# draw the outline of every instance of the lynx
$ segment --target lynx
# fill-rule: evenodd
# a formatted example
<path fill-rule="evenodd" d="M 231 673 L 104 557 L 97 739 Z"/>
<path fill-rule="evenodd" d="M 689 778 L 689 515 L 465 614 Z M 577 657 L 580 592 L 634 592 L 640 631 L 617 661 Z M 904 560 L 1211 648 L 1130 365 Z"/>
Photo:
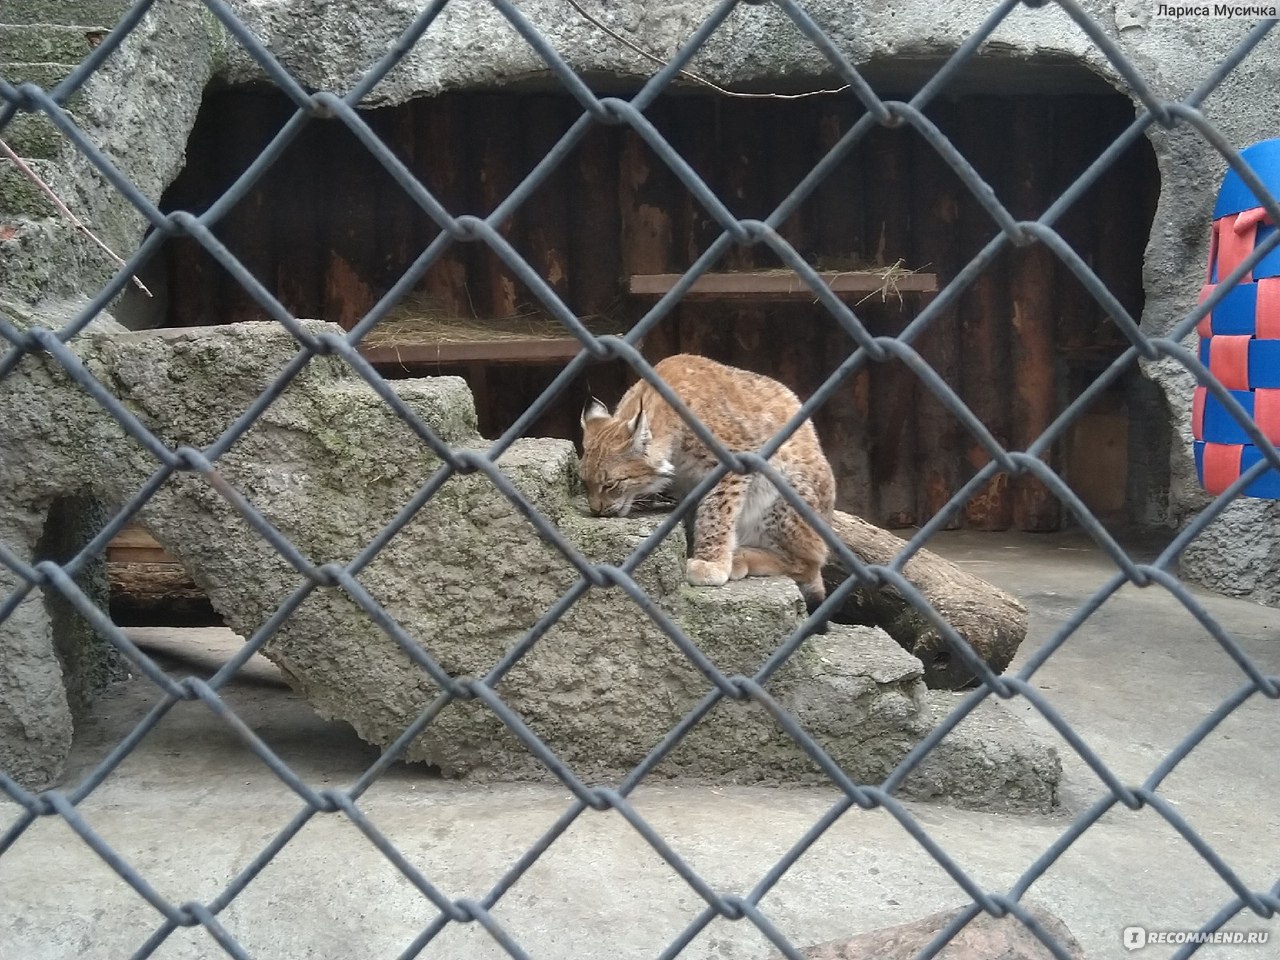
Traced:
<path fill-rule="evenodd" d="M 786 575 L 797 583 L 811 613 L 826 597 L 821 571 L 828 554 L 827 545 L 762 474 L 726 474 L 696 508 L 686 575 L 692 585 L 717 585 L 746 576 Z M 626 516 L 638 499 L 665 492 L 680 498 L 696 486 L 718 463 L 714 455 L 652 386 L 642 380 L 626 392 L 613 413 L 594 399 L 582 415 L 584 453 L 581 468 L 590 508 L 595 515 Z M 654 370 L 728 451 L 756 452 L 801 406 L 795 394 L 777 381 L 694 355 L 674 355 L 659 362 Z M 834 477 L 811 422 L 807 421 L 775 453 L 769 462 L 820 517 L 829 521 L 834 505 Z"/>

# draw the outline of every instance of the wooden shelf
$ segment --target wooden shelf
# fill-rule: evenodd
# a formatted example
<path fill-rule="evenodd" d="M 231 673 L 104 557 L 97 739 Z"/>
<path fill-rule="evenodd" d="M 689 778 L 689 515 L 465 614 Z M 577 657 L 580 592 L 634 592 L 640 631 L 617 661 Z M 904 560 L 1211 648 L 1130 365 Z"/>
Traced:
<path fill-rule="evenodd" d="M 684 300 L 711 300 L 744 299 L 782 301 L 816 300 L 815 292 L 793 271 L 709 273 L 698 278 L 684 296 Z M 885 285 L 884 277 L 872 272 L 846 271 L 821 271 L 818 276 L 839 296 L 864 295 L 877 292 Z M 683 273 L 634 275 L 630 278 L 629 288 L 632 295 L 659 297 L 670 291 L 683 276 Z M 915 294 L 934 293 L 937 289 L 936 273 L 911 273 L 900 276 L 891 287 L 889 293 Z"/>
<path fill-rule="evenodd" d="M 558 338 L 535 338 L 515 340 L 483 340 L 430 343 L 419 342 L 393 343 L 380 343 L 372 346 L 360 345 L 359 352 L 374 366 L 397 366 L 481 363 L 532 363 L 566 361 L 573 359 L 582 349 L 581 342 L 571 337 Z"/>
<path fill-rule="evenodd" d="M 108 561 L 114 563 L 176 563 L 175 559 L 141 527 L 131 523 L 125 526 L 108 544 L 107 553 Z"/>

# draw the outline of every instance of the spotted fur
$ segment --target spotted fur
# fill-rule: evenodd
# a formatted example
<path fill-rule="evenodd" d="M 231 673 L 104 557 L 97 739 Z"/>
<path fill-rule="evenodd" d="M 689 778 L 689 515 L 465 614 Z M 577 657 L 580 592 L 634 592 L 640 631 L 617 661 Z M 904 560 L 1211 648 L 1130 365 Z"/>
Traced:
<path fill-rule="evenodd" d="M 786 575 L 797 582 L 811 612 L 826 597 L 821 571 L 828 554 L 826 544 L 762 474 L 728 474 L 708 493 L 696 509 L 686 578 L 695 585 L 717 585 L 749 575 Z M 628 390 L 613 413 L 595 400 L 582 415 L 584 453 L 580 470 L 591 510 L 598 515 L 625 516 L 639 499 L 661 492 L 682 498 L 718 464 L 714 456 L 652 386 L 643 380 Z M 755 452 L 776 434 L 801 406 L 795 394 L 775 380 L 697 356 L 684 354 L 668 357 L 655 366 L 656 373 L 729 451 Z M 834 505 L 834 477 L 811 422 L 806 421 L 769 460 L 818 515 L 829 521 Z"/>

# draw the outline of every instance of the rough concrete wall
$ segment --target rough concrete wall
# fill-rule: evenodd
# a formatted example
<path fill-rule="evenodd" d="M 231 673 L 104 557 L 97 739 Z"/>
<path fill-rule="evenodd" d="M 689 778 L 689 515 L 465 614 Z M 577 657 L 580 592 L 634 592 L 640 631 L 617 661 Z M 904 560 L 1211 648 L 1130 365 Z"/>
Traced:
<path fill-rule="evenodd" d="M 222 41 L 222 30 L 197 0 L 157 3 L 125 42 L 65 105 L 71 117 L 97 147 L 150 199 L 155 201 L 183 166 L 186 141 Z M 0 296 L 29 304 L 94 294 L 118 268 L 99 248 L 64 219 L 40 189 L 6 160 L 0 160 Z M 14 85 L 32 81 L 48 91 L 70 73 L 130 7 L 128 0 L 9 0 L 0 7 L 0 75 Z M 145 219 L 42 114 L 20 113 L 0 135 L 100 239 L 125 259 L 137 248 L 148 225 Z"/>

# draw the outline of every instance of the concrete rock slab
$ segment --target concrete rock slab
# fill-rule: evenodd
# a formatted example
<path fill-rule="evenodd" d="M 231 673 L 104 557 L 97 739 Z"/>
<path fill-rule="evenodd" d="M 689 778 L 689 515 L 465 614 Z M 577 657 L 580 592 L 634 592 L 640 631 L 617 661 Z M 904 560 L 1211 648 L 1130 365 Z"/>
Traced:
<path fill-rule="evenodd" d="M 191 471 L 173 473 L 139 509 L 139 521 L 185 567 L 232 629 L 251 638 L 285 606 L 290 612 L 261 650 L 321 716 L 349 723 L 364 740 L 386 749 L 422 718 L 402 754 L 453 776 L 484 780 L 549 779 L 551 772 L 526 739 L 536 735 L 579 779 L 614 782 L 639 764 L 713 689 L 713 682 L 644 609 L 619 589 L 589 588 L 556 619 L 546 618 L 579 579 L 577 569 L 524 515 L 532 509 L 587 562 L 620 565 L 657 526 L 658 517 L 591 518 L 579 496 L 576 454 L 567 441 L 517 441 L 497 459 L 497 467 L 524 501 L 515 504 L 484 473 L 442 473 L 443 461 L 386 402 L 335 358 L 314 358 L 217 461 L 212 482 Z M 202 330 L 98 331 L 72 341 L 80 363 L 169 449 L 209 446 L 268 388 L 299 350 L 292 336 L 276 325 L 250 323 Z M 26 563 L 36 559 L 35 533 L 55 502 L 71 494 L 114 508 L 126 503 L 157 473 L 159 461 L 49 358 L 29 356 L 0 385 L 0 450 L 4 452 L 0 513 L 33 519 L 7 543 Z M 932 726 L 919 663 L 876 628 L 837 628 L 800 646 L 769 680 L 768 691 L 856 780 L 878 783 Z M 633 574 L 652 604 L 725 675 L 754 675 L 801 622 L 804 610 L 792 583 L 754 580 L 702 591 L 683 582 L 684 532 L 678 525 Z M 724 782 L 817 782 L 827 777 L 761 704 L 724 700 L 677 744 L 658 772 Z M 1035 745 L 941 752 L 904 791 L 1039 811 L 1053 804 L 1058 770 Z M 397 380 L 395 394 L 449 450 L 483 452 L 472 399 L 462 379 Z M 50 616 L 32 592 L 0 634 L 31 657 L 11 663 L 12 687 L 38 686 L 38 703 L 65 702 L 66 674 L 56 669 Z M 37 785 L 53 779 L 71 738 L 66 717 L 40 713 L 41 737 L 28 735 L 31 696 L 14 696 L 12 733 L 0 742 L 7 766 Z M 358 591 L 314 586 L 272 540 L 284 537 L 302 565 L 348 564 L 377 539 L 381 547 L 358 572 Z M 490 675 L 510 717 L 445 685 Z M 225 495 L 234 489 L 271 525 L 271 537 L 252 526 Z M 433 496 L 417 498 L 434 477 Z"/>

